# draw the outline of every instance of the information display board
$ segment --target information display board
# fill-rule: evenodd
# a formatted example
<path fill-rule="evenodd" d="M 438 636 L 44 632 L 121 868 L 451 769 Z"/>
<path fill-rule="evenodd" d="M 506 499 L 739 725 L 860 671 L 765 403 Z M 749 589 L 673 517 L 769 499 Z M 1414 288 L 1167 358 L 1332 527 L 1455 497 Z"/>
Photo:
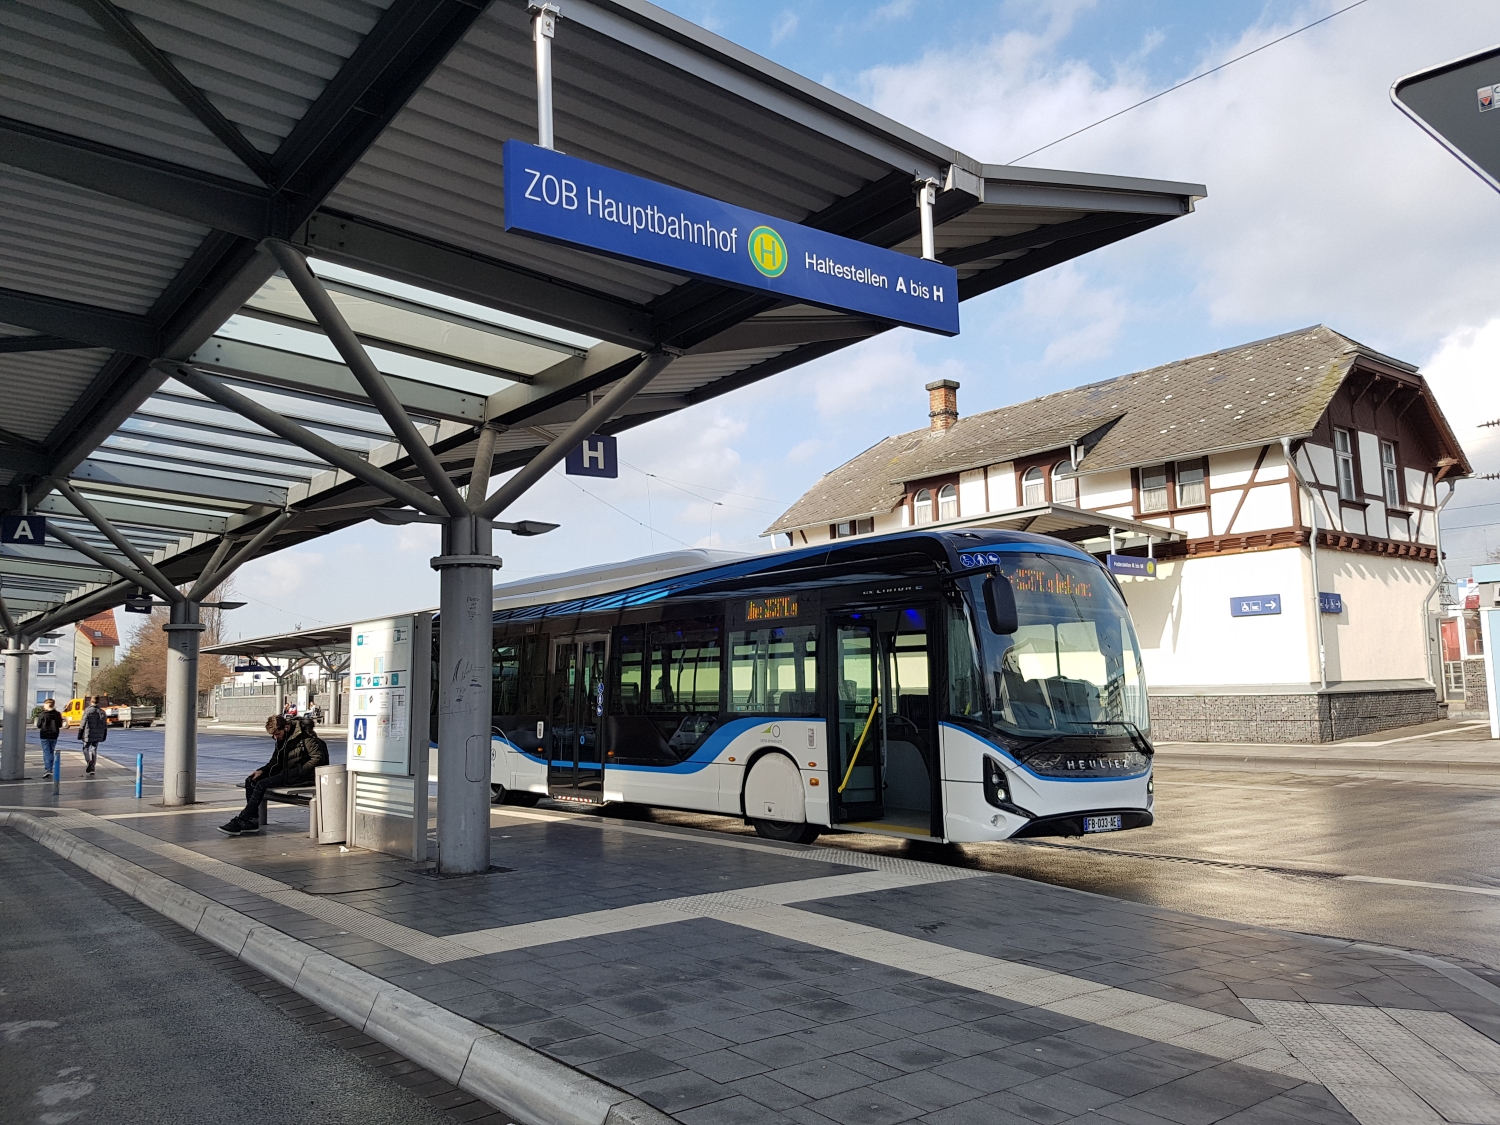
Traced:
<path fill-rule="evenodd" d="M 351 632 L 350 699 L 348 769 L 354 771 L 402 775 L 411 774 L 413 645 L 414 621 L 412 614 L 353 625 Z"/>

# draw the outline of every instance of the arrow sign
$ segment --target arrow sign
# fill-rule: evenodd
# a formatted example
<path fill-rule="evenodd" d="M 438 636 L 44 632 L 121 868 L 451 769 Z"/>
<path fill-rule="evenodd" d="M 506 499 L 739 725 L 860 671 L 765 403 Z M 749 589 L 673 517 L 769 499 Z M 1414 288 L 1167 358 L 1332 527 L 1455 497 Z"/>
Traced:
<path fill-rule="evenodd" d="M 1232 597 L 1230 603 L 1232 616 L 1237 617 L 1272 615 L 1280 615 L 1282 599 L 1278 593 L 1271 595 L 1245 596 Z"/>

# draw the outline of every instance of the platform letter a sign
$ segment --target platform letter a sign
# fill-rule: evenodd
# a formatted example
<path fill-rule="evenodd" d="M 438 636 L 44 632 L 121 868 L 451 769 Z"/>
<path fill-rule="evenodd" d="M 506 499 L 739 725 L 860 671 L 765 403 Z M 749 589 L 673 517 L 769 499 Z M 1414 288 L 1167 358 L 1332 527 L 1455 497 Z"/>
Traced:
<path fill-rule="evenodd" d="M 613 436 L 595 434 L 587 437 L 567 455 L 565 470 L 567 474 L 607 478 L 616 478 L 618 474 L 616 440 Z"/>
<path fill-rule="evenodd" d="M 13 545 L 39 546 L 44 545 L 46 537 L 46 517 L 36 515 L 26 516 L 17 515 L 0 518 L 0 542 Z"/>

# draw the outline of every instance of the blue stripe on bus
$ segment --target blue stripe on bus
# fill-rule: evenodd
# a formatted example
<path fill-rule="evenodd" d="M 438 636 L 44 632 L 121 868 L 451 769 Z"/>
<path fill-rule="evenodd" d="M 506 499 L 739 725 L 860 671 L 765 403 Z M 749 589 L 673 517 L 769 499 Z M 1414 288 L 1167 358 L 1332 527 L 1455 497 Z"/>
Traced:
<path fill-rule="evenodd" d="M 969 736 L 982 743 L 1011 765 L 1042 781 L 1070 783 L 1083 782 L 1109 782 L 1140 779 L 1150 773 L 1150 766 L 1139 773 L 1106 777 L 1062 777 L 1037 773 L 1015 758 L 1003 747 L 991 740 L 975 733 L 970 729 L 943 721 L 940 725 Z"/>
<path fill-rule="evenodd" d="M 608 763 L 608 769 L 678 774 L 683 775 L 699 772 L 714 762 L 734 739 L 753 729 L 759 729 L 782 722 L 809 722 L 824 723 L 824 719 L 803 717 L 784 720 L 768 715 L 729 721 L 712 731 L 689 758 L 669 765 L 627 764 Z M 572 761 L 552 762 L 521 749 L 502 736 L 492 734 L 492 742 L 498 742 L 533 762 L 561 768 L 574 766 Z M 597 763 L 580 763 L 580 768 L 600 768 Z"/>

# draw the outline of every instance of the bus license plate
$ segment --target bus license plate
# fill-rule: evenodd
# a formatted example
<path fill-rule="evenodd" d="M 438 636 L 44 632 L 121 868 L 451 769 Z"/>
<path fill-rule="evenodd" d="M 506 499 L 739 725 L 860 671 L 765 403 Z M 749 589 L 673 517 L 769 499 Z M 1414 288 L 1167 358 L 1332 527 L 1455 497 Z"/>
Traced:
<path fill-rule="evenodd" d="M 1122 826 L 1122 817 L 1118 814 L 1100 816 L 1089 816 L 1084 818 L 1084 832 L 1089 833 L 1104 832 L 1120 830 Z"/>

